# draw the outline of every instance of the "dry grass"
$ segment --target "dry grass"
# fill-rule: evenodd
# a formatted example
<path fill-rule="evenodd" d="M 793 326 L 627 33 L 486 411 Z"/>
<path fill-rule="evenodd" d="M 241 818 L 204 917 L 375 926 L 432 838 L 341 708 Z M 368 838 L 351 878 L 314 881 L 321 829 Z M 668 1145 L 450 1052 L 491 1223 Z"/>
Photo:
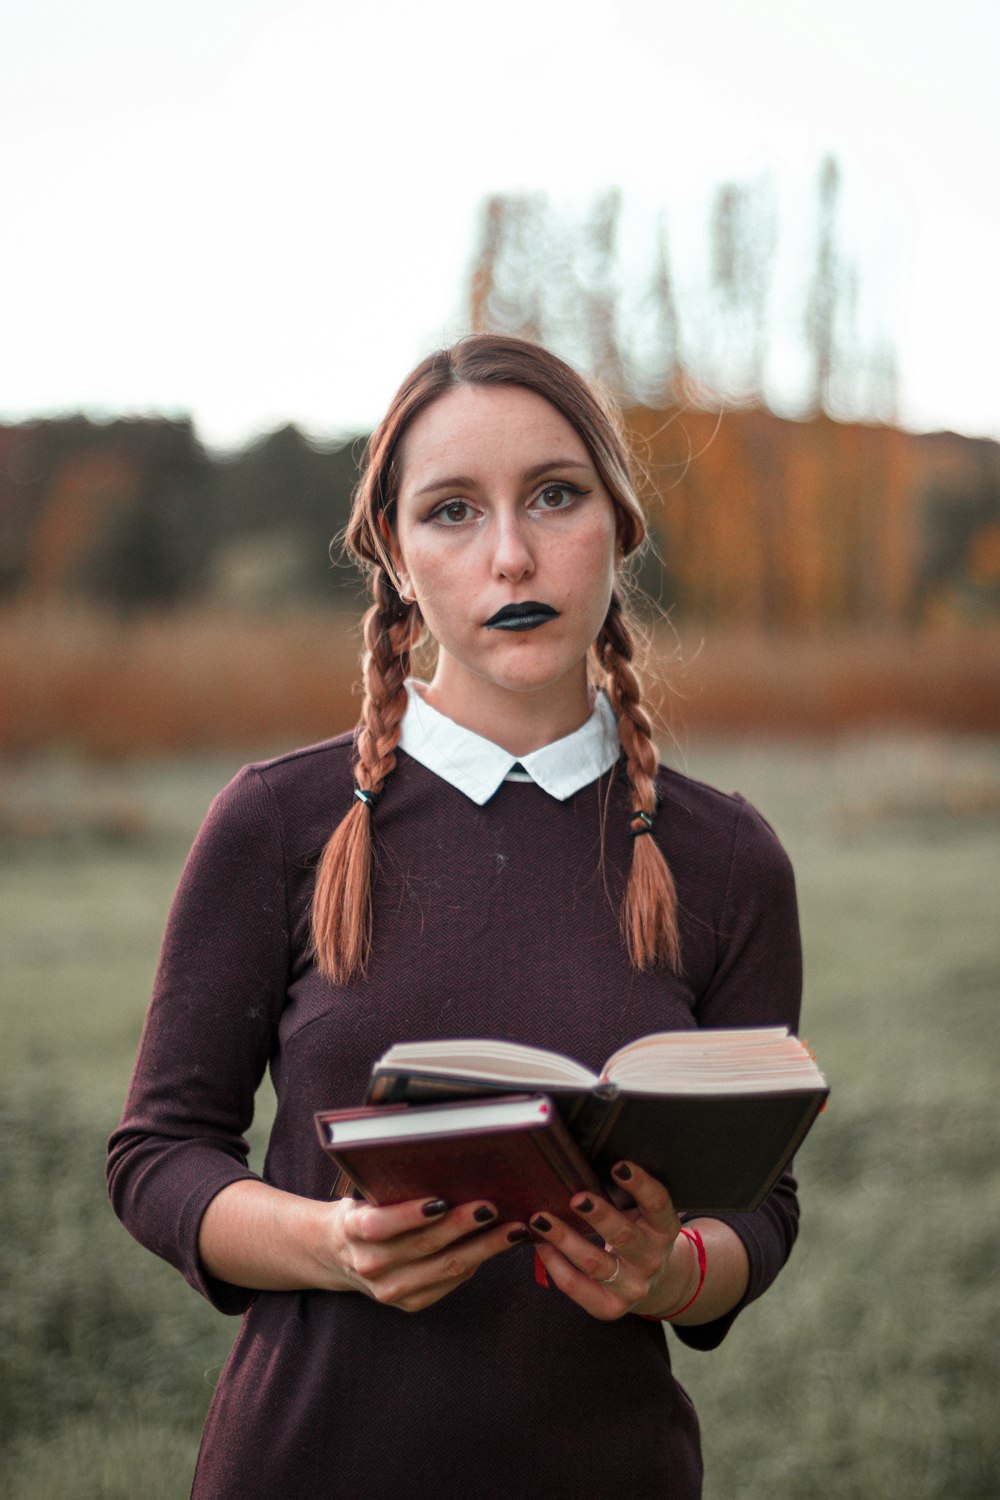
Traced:
<path fill-rule="evenodd" d="M 201 611 L 123 621 L 90 612 L 42 611 L 19 608 L 0 613 L 0 753 L 21 753 L 61 746 L 100 756 L 291 744 L 321 739 L 352 725 L 357 717 L 358 639 L 356 619 L 332 612 L 267 617 Z M 1000 627 L 954 635 L 905 633 L 776 638 L 684 631 L 679 643 L 665 631 L 654 641 L 650 667 L 663 717 L 676 733 L 697 735 L 736 731 L 829 733 L 878 725 L 985 733 L 1000 732 Z"/>
<path fill-rule="evenodd" d="M 358 713 L 352 687 L 358 675 L 356 621 L 335 613 L 274 617 L 192 612 L 166 616 L 145 616 L 129 622 L 96 613 L 19 609 L 0 614 L 0 752 L 19 753 L 60 746 L 104 756 L 290 742 L 290 738 L 321 739 L 352 725 Z"/>
<path fill-rule="evenodd" d="M 935 729 L 984 734 L 1000 731 L 1000 627 L 952 634 L 896 631 L 777 637 L 684 631 L 672 645 L 661 636 L 651 656 L 663 718 L 698 736 L 731 733 L 828 735 L 880 726 L 898 730 Z"/>

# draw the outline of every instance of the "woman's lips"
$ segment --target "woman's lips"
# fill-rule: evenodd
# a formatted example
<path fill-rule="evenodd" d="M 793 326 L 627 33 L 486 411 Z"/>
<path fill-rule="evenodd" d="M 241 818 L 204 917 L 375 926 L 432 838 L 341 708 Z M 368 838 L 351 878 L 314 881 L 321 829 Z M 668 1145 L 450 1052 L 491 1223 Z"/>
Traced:
<path fill-rule="evenodd" d="M 512 631 L 526 631 L 535 629 L 547 622 L 558 617 L 559 612 L 546 604 L 535 601 L 526 601 L 521 603 L 505 605 L 485 622 L 485 628 Z"/>

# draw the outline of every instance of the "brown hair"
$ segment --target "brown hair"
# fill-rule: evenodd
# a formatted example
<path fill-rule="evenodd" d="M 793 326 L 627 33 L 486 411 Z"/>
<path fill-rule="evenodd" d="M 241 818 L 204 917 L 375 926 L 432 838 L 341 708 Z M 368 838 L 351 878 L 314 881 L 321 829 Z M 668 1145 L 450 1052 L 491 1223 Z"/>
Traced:
<path fill-rule="evenodd" d="M 319 864 L 312 912 L 314 952 L 320 972 L 337 983 L 365 972 L 372 934 L 373 836 L 374 804 L 395 767 L 411 654 L 424 629 L 418 605 L 401 597 L 388 544 L 398 491 L 400 441 L 417 414 L 455 385 L 516 384 L 544 398 L 562 414 L 585 443 L 613 502 L 619 546 L 626 557 L 642 545 L 647 532 L 619 415 L 571 367 L 540 346 L 516 338 L 476 334 L 428 357 L 405 379 L 369 443 L 346 534 L 346 545 L 368 574 L 373 601 L 364 618 L 364 696 L 356 739 L 355 785 L 369 800 L 356 799 L 328 841 Z M 633 661 L 635 640 L 626 602 L 617 588 L 593 650 L 618 722 L 629 784 L 634 838 L 631 868 L 621 911 L 622 932 L 632 962 L 639 970 L 661 965 L 679 969 L 676 894 L 672 877 L 655 838 L 640 835 L 647 829 L 643 814 L 655 812 L 656 753 Z"/>

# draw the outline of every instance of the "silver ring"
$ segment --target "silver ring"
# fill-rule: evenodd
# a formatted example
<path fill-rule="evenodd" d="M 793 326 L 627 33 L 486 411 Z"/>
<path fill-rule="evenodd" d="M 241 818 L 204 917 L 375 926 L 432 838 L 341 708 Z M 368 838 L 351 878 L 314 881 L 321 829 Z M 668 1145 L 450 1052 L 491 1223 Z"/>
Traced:
<path fill-rule="evenodd" d="M 610 1286 L 616 1281 L 619 1275 L 621 1267 L 621 1262 L 619 1257 L 615 1256 L 615 1270 L 609 1278 L 598 1281 L 598 1284 L 604 1286 Z"/>

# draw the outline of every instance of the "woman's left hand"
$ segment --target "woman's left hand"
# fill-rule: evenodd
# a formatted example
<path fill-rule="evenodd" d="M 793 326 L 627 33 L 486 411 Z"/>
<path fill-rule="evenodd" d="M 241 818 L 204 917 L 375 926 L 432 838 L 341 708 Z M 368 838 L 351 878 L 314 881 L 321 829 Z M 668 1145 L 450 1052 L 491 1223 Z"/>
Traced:
<path fill-rule="evenodd" d="M 603 1248 L 551 1214 L 536 1214 L 529 1222 L 539 1240 L 538 1253 L 552 1283 L 594 1317 L 611 1321 L 631 1312 L 662 1317 L 682 1307 L 697 1285 L 699 1270 L 694 1246 L 680 1234 L 681 1224 L 665 1186 L 631 1162 L 616 1165 L 614 1175 L 635 1199 L 636 1209 L 622 1212 L 594 1194 L 582 1193 L 570 1200 L 574 1211 L 605 1239 Z"/>

